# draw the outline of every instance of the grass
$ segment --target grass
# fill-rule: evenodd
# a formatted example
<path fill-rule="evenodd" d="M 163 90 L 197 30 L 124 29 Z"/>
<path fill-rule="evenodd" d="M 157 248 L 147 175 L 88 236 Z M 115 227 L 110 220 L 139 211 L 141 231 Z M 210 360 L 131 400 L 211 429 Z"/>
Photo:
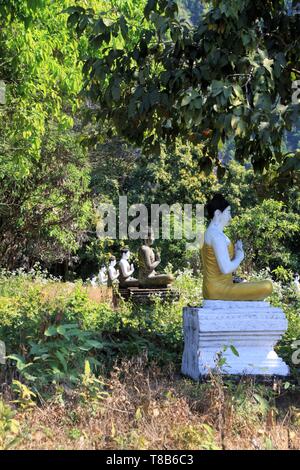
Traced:
<path fill-rule="evenodd" d="M 57 389 L 52 398 L 41 405 L 18 410 L 14 418 L 18 424 L 13 447 L 19 449 L 158 449 L 197 450 L 220 449 L 300 449 L 299 426 L 300 422 L 300 401 L 299 390 L 292 393 L 283 391 L 281 382 L 277 382 L 271 387 L 256 383 L 254 379 L 242 379 L 236 384 L 215 375 L 204 383 L 196 383 L 179 375 L 171 366 L 163 368 L 148 363 L 145 355 L 130 360 L 124 360 L 114 367 L 109 377 L 105 379 L 105 395 L 101 386 L 99 396 L 95 389 L 91 397 L 89 389 L 83 387 L 79 390 Z M 8 394 L 6 400 L 10 402 Z"/>
<path fill-rule="evenodd" d="M 269 383 L 258 382 L 255 378 L 229 378 L 213 375 L 200 384 L 181 376 L 180 365 L 182 350 L 182 306 L 201 304 L 200 280 L 191 277 L 190 273 L 181 273 L 176 283 L 181 295 L 179 302 L 164 305 L 158 300 L 152 307 L 138 309 L 129 304 L 122 304 L 116 309 L 96 289 L 83 287 L 81 283 L 67 284 L 51 279 L 19 273 L 15 277 L 7 274 L 0 277 L 0 339 L 5 339 L 10 354 L 14 353 L 23 356 L 22 366 L 27 363 L 42 364 L 34 373 L 37 377 L 34 381 L 30 378 L 31 368 L 18 369 L 14 361 L 8 360 L 6 366 L 0 366 L 0 449 L 174 449 L 178 450 L 237 449 L 300 449 L 300 391 L 299 368 L 293 367 L 293 376 L 287 381 L 274 380 Z M 300 337 L 299 301 L 287 287 L 277 284 L 272 303 L 283 307 L 289 321 L 289 330 L 276 349 L 289 362 L 291 354 L 290 342 Z M 93 338 L 104 342 L 105 349 L 80 352 L 80 357 L 70 358 L 71 351 L 80 348 L 82 332 L 86 332 Z M 55 333 L 55 327 L 77 322 L 80 331 L 70 338 Z M 52 356 L 35 357 L 29 350 L 32 340 Z M 68 380 L 69 372 L 76 375 L 76 385 Z M 60 344 L 60 357 L 55 357 L 55 344 Z M 55 371 L 63 365 L 62 374 L 51 374 L 51 367 Z M 94 369 L 92 360 L 97 359 L 99 365 Z M 53 333 L 45 335 L 50 325 Z M 97 295 L 90 297 L 90 290 Z"/>

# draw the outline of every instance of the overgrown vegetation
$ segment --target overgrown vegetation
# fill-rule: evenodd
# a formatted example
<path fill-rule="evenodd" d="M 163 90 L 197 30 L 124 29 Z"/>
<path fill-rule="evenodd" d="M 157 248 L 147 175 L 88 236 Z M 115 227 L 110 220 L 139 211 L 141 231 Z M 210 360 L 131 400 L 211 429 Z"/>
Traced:
<path fill-rule="evenodd" d="M 298 15 L 292 13 L 293 2 L 278 1 L 220 0 L 209 2 L 182 0 L 178 14 L 174 0 L 59 0 L 0 0 L 0 283 L 0 339 L 6 343 L 7 364 L 0 366 L 0 449 L 70 449 L 150 449 L 299 448 L 300 405 L 299 398 L 300 382 L 297 346 L 300 339 L 300 299 L 292 284 L 295 272 L 300 272 L 300 226 L 299 105 L 290 98 L 299 75 Z M 97 239 L 94 207 L 103 201 L 118 205 L 119 196 L 126 195 L 129 203 L 204 204 L 218 190 L 230 200 L 234 219 L 227 231 L 232 240 L 243 239 L 247 256 L 238 274 L 247 279 L 273 278 L 274 288 L 271 303 L 284 309 L 290 326 L 276 349 L 291 368 L 291 377 L 263 384 L 247 377 L 236 381 L 214 374 L 204 383 L 195 383 L 179 375 L 182 352 L 182 306 L 202 304 L 200 251 L 186 250 L 184 240 L 157 240 L 162 256 L 162 267 L 174 272 L 180 300 L 164 303 L 157 297 L 150 308 L 121 302 L 114 307 L 111 289 L 91 287 L 86 281 L 112 253 L 118 257 L 123 241 Z M 137 242 L 130 241 L 132 253 L 136 252 Z"/>
<path fill-rule="evenodd" d="M 299 445 L 296 434 L 299 417 L 299 406 L 296 398 L 300 388 L 299 368 L 292 363 L 293 342 L 300 338 L 299 299 L 290 281 L 275 281 L 272 303 L 283 307 L 289 321 L 288 332 L 277 347 L 278 352 L 292 368 L 292 376 L 287 381 L 277 380 L 264 384 L 251 379 L 229 380 L 216 374 L 201 385 L 183 378 L 179 374 L 183 343 L 182 332 L 182 305 L 201 305 L 201 278 L 193 277 L 190 271 L 178 273 L 176 284 L 181 294 L 180 301 L 163 304 L 158 297 L 153 306 L 144 308 L 122 303 L 115 310 L 110 302 L 100 302 L 89 298 L 88 288 L 79 282 L 67 285 L 37 270 L 30 273 L 2 273 L 0 287 L 0 338 L 5 338 L 8 358 L 6 366 L 1 367 L 2 397 L 0 419 L 0 444 L 2 448 L 57 448 L 58 434 L 61 448 L 104 448 L 149 449 L 166 447 L 172 449 L 263 448 L 293 448 Z M 261 272 L 255 277 L 266 277 L 266 273 Z"/>

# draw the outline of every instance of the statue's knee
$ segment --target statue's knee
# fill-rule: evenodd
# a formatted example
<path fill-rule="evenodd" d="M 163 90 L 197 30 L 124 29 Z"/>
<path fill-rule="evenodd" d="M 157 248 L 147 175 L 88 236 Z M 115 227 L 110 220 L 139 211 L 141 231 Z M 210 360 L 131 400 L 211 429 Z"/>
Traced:
<path fill-rule="evenodd" d="M 273 290 L 273 285 L 271 281 L 265 281 L 266 285 L 266 291 L 268 296 L 272 294 Z"/>

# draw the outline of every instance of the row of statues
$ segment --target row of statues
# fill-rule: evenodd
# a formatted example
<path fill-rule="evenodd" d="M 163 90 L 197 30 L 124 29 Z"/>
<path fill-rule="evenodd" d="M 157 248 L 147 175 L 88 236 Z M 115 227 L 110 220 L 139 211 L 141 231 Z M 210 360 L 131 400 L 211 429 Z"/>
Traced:
<path fill-rule="evenodd" d="M 98 276 L 94 276 L 91 282 L 93 286 L 99 285 L 106 285 L 110 287 L 117 283 L 122 288 L 134 287 L 147 288 L 159 287 L 162 288 L 167 287 L 175 280 L 171 274 L 160 274 L 156 272 L 156 269 L 159 265 L 161 261 L 159 253 L 155 253 L 152 247 L 154 240 L 153 232 L 150 227 L 148 230 L 147 236 L 139 250 L 138 255 L 138 261 L 139 267 L 138 278 L 134 277 L 135 269 L 134 265 L 130 261 L 131 252 L 128 247 L 121 248 L 121 258 L 118 263 L 118 268 L 117 265 L 117 260 L 115 256 L 112 256 L 109 261 L 108 270 L 105 265 L 101 266 Z"/>
<path fill-rule="evenodd" d="M 271 295 L 273 289 L 272 282 L 268 280 L 253 282 L 248 282 L 233 277 L 233 275 L 245 257 L 242 240 L 238 240 L 234 245 L 224 232 L 224 228 L 231 222 L 231 205 L 221 194 L 216 194 L 206 207 L 210 221 L 204 236 L 204 241 L 201 252 L 203 271 L 203 299 L 240 301 L 247 300 L 262 300 Z M 117 281 L 122 288 L 131 287 L 149 288 L 154 287 L 168 287 L 175 280 L 171 274 L 157 274 L 156 269 L 160 263 L 160 255 L 153 250 L 154 234 L 149 226 L 146 238 L 139 250 L 138 255 L 139 270 L 138 276 L 134 278 L 135 268 L 130 262 L 130 250 L 124 247 L 121 251 L 121 258 L 116 269 L 117 259 L 111 256 L 107 273 L 105 265 L 101 267 L 98 277 L 99 284 L 111 286 Z M 299 275 L 295 280 L 295 288 L 299 290 Z M 94 283 L 98 279 L 94 277 Z"/>

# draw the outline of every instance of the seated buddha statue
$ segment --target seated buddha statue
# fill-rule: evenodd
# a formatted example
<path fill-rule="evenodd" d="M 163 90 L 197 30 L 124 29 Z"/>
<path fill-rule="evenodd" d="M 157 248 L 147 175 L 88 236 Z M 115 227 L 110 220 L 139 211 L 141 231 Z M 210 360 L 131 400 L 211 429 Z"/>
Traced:
<path fill-rule="evenodd" d="M 154 239 L 154 235 L 152 229 L 148 228 L 147 234 L 147 238 L 143 242 L 143 244 L 140 248 L 138 253 L 139 267 L 139 283 L 140 287 L 166 287 L 170 285 L 174 280 L 173 276 L 169 274 L 158 274 L 155 270 L 161 262 L 159 253 L 155 253 L 151 246 L 153 245 Z"/>
<path fill-rule="evenodd" d="M 118 271 L 115 267 L 117 263 L 116 259 L 114 256 L 110 256 L 112 257 L 109 259 L 108 275 L 107 286 L 110 287 L 111 287 L 118 282 L 119 274 L 119 269 Z"/>
<path fill-rule="evenodd" d="M 99 270 L 98 276 L 98 280 L 101 286 L 102 285 L 107 285 L 108 277 L 106 274 L 106 267 L 105 265 L 101 265 L 100 272 Z"/>
<path fill-rule="evenodd" d="M 119 272 L 120 270 L 119 279 L 119 283 L 120 287 L 138 287 L 139 283 L 138 279 L 137 279 L 132 276 L 135 270 L 134 265 L 129 263 L 130 255 L 131 254 L 128 248 L 127 249 L 126 247 L 121 249 L 121 259 L 119 262 Z"/>
<path fill-rule="evenodd" d="M 233 245 L 229 238 L 224 234 L 223 229 L 231 222 L 231 208 L 229 202 L 220 194 L 216 194 L 210 202 L 206 205 L 209 220 L 211 220 L 207 229 L 204 235 L 204 243 L 201 249 L 201 255 L 203 266 L 203 299 L 220 300 L 244 301 L 257 300 L 263 300 L 271 294 L 273 289 L 271 281 L 267 280 L 252 282 L 248 282 L 234 283 L 232 274 L 239 266 L 244 258 L 243 242 L 239 240 Z"/>

